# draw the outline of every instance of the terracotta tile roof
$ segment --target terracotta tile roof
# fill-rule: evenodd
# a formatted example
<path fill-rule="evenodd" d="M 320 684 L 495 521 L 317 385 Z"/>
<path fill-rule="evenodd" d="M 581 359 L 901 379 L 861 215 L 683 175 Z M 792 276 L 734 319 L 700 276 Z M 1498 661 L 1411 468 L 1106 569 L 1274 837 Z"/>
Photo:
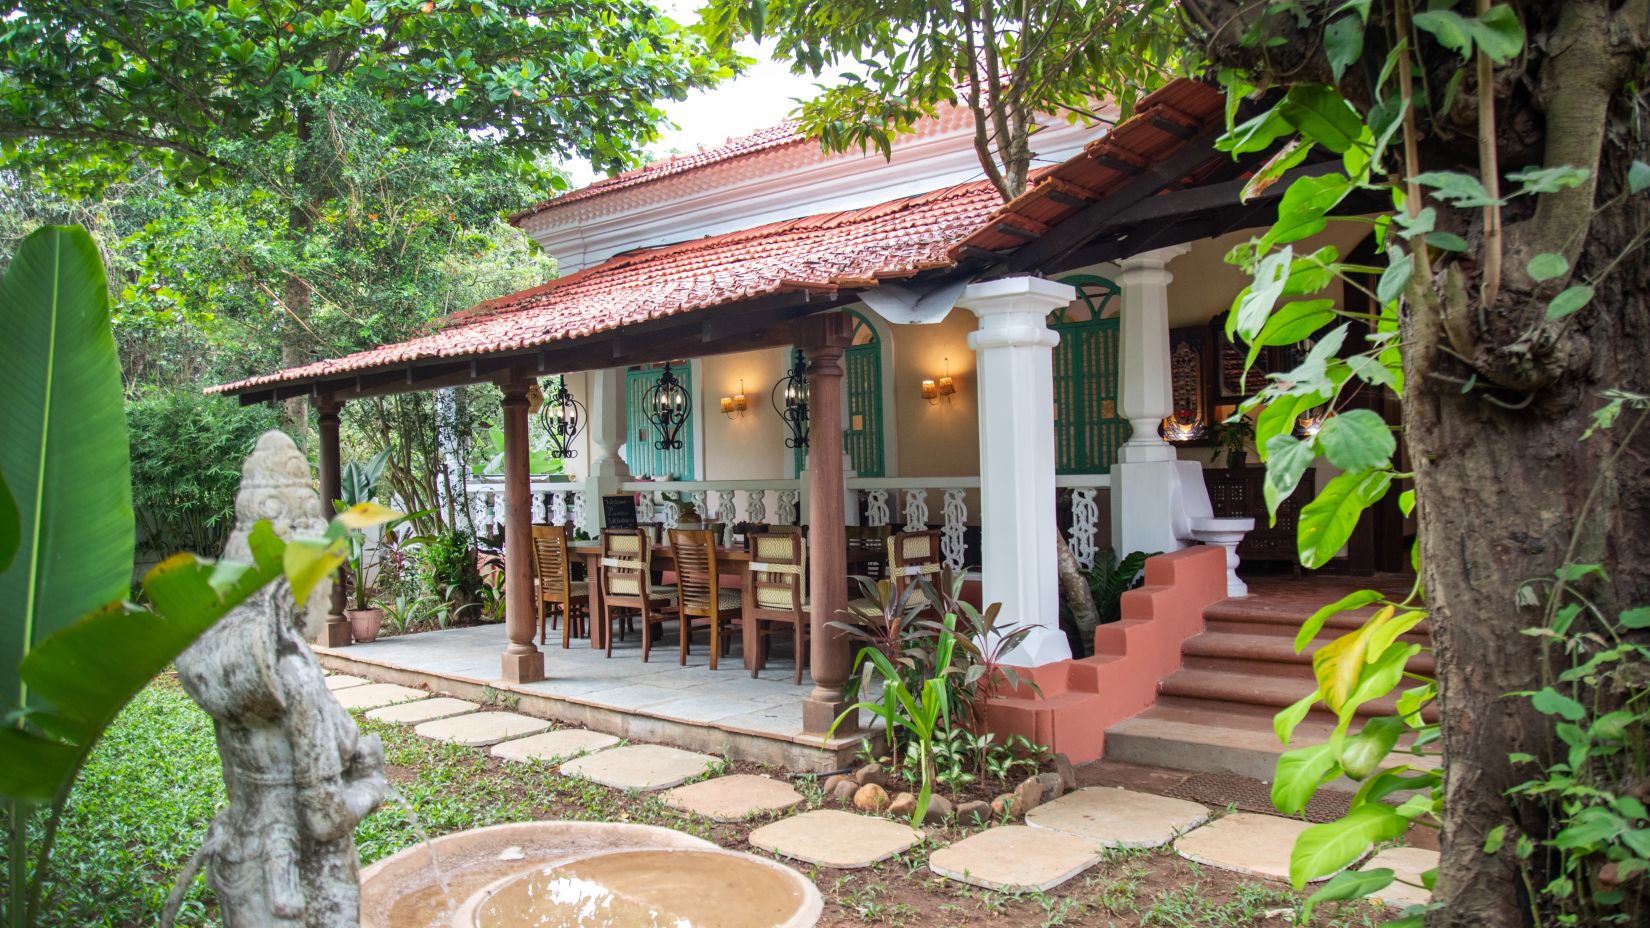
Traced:
<path fill-rule="evenodd" d="M 712 165 L 807 141 L 806 137 L 798 133 L 795 120 L 787 120 L 777 125 L 756 131 L 748 135 L 727 140 L 722 145 L 668 158 L 597 181 L 512 214 L 508 221 L 515 225 L 527 217 L 601 195 L 686 173 Z"/>
<path fill-rule="evenodd" d="M 210 388 L 210 393 L 242 393 L 269 384 L 315 381 L 437 359 L 458 359 L 526 350 L 678 314 L 785 292 L 859 290 L 877 282 L 971 263 L 986 271 L 991 261 L 1057 229 L 1060 223 L 1125 185 L 1223 119 L 1223 95 L 1207 84 L 1181 79 L 1142 100 L 1135 115 L 1071 160 L 1036 172 L 1028 192 L 1005 205 L 986 181 L 964 184 L 859 209 L 808 216 L 677 244 L 637 250 L 540 286 L 484 303 L 443 320 L 438 329 L 418 338 Z M 1180 177 L 1168 179 L 1168 190 L 1185 188 L 1230 162 L 1225 154 L 1211 151 Z"/>
<path fill-rule="evenodd" d="M 839 285 L 859 287 L 883 277 L 905 277 L 923 270 L 952 266 L 946 250 L 986 219 L 1002 202 L 988 182 L 975 182 L 853 210 L 810 216 L 682 243 L 634 251 L 541 286 L 487 302 L 449 317 L 438 331 L 407 341 L 211 388 L 207 392 L 230 393 L 270 383 L 317 379 L 417 361 L 520 350 L 606 331 L 639 322 L 781 292 L 804 290 L 834 292 Z"/>

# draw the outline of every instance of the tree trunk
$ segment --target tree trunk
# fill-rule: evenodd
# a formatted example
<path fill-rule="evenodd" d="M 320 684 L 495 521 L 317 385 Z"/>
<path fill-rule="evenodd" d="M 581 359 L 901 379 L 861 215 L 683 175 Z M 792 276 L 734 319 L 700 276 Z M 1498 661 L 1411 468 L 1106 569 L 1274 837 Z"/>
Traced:
<path fill-rule="evenodd" d="M 1059 582 L 1062 597 L 1081 639 L 1082 651 L 1074 656 L 1083 657 L 1093 652 L 1094 645 L 1094 631 L 1099 623 L 1099 614 L 1087 578 L 1073 555 L 1065 538 L 1058 531 L 1056 548 Z"/>

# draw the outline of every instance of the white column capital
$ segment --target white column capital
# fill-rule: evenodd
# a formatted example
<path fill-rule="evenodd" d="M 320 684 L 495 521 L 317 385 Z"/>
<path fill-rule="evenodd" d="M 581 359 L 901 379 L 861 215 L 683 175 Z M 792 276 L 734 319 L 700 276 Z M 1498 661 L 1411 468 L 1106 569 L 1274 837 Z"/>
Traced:
<path fill-rule="evenodd" d="M 982 319 L 995 314 L 1031 312 L 1046 316 L 1049 311 L 1068 304 L 1076 297 L 1075 287 L 1039 277 L 1023 276 L 994 279 L 970 284 L 958 299 L 956 305 L 971 311 Z"/>
<path fill-rule="evenodd" d="M 1172 260 L 1189 252 L 1192 247 L 1188 244 L 1178 244 L 1138 253 L 1118 260 L 1119 267 L 1125 272 L 1151 269 L 1162 270 Z"/>

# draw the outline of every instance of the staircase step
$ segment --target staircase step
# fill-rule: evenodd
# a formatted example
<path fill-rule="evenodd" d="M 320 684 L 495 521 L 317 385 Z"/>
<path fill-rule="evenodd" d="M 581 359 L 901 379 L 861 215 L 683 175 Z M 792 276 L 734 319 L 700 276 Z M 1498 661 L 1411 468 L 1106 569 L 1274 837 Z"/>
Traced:
<path fill-rule="evenodd" d="M 1108 728 L 1105 739 L 1106 760 L 1192 771 L 1236 775 L 1271 783 L 1279 755 L 1291 749 L 1328 740 L 1334 727 L 1331 722 L 1309 719 L 1297 727 L 1293 744 L 1281 744 L 1272 730 L 1269 716 L 1166 705 L 1160 705 Z M 1387 764 L 1406 763 L 1419 767 L 1436 767 L 1437 758 L 1394 753 Z M 1343 777 L 1326 788 L 1347 792 L 1355 791 L 1358 784 Z"/>
<path fill-rule="evenodd" d="M 1161 696 L 1210 704 L 1216 708 L 1234 705 L 1276 711 L 1292 705 L 1312 688 L 1309 681 L 1273 675 L 1193 669 L 1182 669 L 1163 679 L 1158 686 Z M 1358 716 L 1390 715 L 1396 712 L 1396 694 L 1362 704 L 1357 711 Z M 1329 716 L 1326 710 L 1319 708 L 1313 713 Z"/>
<path fill-rule="evenodd" d="M 1318 637 L 1304 652 L 1296 653 L 1292 637 L 1269 634 L 1241 633 L 1209 631 L 1189 639 L 1183 644 L 1184 666 L 1188 669 L 1261 674 L 1299 679 L 1312 679 L 1311 658 L 1315 650 L 1333 640 L 1329 637 Z M 1412 660 L 1412 667 L 1416 672 L 1430 674 L 1434 670 L 1431 653 L 1421 653 Z M 1425 645 L 1429 643 L 1425 636 L 1405 635 L 1404 640 Z"/>

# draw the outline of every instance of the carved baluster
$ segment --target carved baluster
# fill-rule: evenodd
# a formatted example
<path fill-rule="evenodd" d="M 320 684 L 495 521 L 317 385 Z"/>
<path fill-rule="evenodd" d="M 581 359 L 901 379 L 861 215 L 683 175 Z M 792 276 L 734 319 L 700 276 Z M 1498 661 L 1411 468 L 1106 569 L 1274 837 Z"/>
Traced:
<path fill-rule="evenodd" d="M 1091 488 L 1080 488 L 1073 491 L 1071 499 L 1072 526 L 1069 537 L 1070 546 L 1073 557 L 1084 569 L 1092 568 L 1097 554 L 1096 538 L 1098 529 L 1099 511 L 1096 502 L 1097 489 Z"/>
<path fill-rule="evenodd" d="M 746 515 L 746 521 L 752 523 L 764 523 L 766 519 L 765 490 L 752 490 L 747 492 Z"/>
<path fill-rule="evenodd" d="M 552 501 L 550 520 L 552 524 L 561 525 L 565 523 L 567 516 L 567 507 L 565 498 L 562 492 L 554 491 L 550 494 Z"/>
<path fill-rule="evenodd" d="M 638 522 L 643 523 L 652 523 L 656 521 L 656 505 L 652 491 L 644 491 L 639 494 L 638 505 Z"/>
<path fill-rule="evenodd" d="M 905 490 L 904 511 L 906 522 L 903 530 L 907 532 L 926 531 L 929 513 L 926 497 L 928 492 L 923 489 Z"/>
<path fill-rule="evenodd" d="M 573 522 L 576 527 L 590 534 L 594 534 L 587 523 L 587 510 L 586 493 L 582 490 L 572 492 L 573 502 Z"/>
<path fill-rule="evenodd" d="M 798 511 L 800 499 L 800 491 L 791 489 L 783 489 L 777 492 L 777 520 L 780 524 L 791 525 L 799 524 Z"/>
<path fill-rule="evenodd" d="M 888 525 L 890 521 L 889 496 L 888 491 L 879 489 L 867 491 L 867 522 L 869 526 L 876 527 Z"/>
<path fill-rule="evenodd" d="M 943 505 L 943 522 L 941 544 L 941 551 L 946 564 L 954 570 L 963 570 L 965 553 L 964 534 L 967 516 L 967 511 L 963 489 L 953 488 L 944 490 Z"/>

